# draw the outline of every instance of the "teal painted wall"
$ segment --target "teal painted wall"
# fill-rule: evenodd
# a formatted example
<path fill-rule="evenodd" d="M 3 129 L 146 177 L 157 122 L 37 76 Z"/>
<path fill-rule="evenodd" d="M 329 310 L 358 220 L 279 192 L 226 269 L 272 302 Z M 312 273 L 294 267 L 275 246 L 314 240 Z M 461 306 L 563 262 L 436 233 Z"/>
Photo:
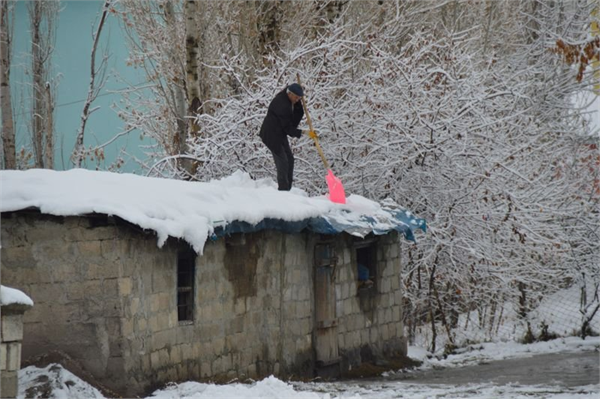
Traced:
<path fill-rule="evenodd" d="M 58 16 L 55 48 L 52 61 L 53 69 L 51 76 L 59 76 L 59 83 L 56 97 L 55 120 L 56 145 L 55 168 L 60 170 L 73 168 L 69 158 L 73 149 L 90 80 L 90 61 L 92 46 L 92 35 L 98 25 L 103 1 L 89 0 L 87 1 L 60 1 L 61 9 Z M 128 54 L 124 36 L 118 20 L 110 14 L 101 33 L 101 45 L 97 52 L 96 66 L 106 50 L 109 55 L 107 74 L 109 80 L 91 107 L 100 107 L 88 119 L 85 136 L 85 145 L 92 145 L 106 142 L 122 130 L 123 123 L 110 105 L 120 100 L 120 94 L 110 92 L 127 87 L 122 79 L 139 86 L 145 84 L 145 77 L 142 72 L 126 65 Z M 27 8 L 28 1 L 16 1 L 11 76 L 11 84 L 15 114 L 17 152 L 23 147 L 31 151 L 31 138 L 27 125 L 30 119 L 31 77 L 31 39 Z M 105 149 L 105 161 L 98 165 L 95 161 L 88 160 L 85 166 L 89 169 L 106 169 L 115 161 L 122 147 L 130 154 L 140 159 L 146 158 L 140 146 L 153 144 L 149 138 L 141 139 L 139 131 L 133 131 L 126 136 L 118 139 Z M 120 170 L 127 172 L 140 172 L 140 167 L 130 159 Z"/>

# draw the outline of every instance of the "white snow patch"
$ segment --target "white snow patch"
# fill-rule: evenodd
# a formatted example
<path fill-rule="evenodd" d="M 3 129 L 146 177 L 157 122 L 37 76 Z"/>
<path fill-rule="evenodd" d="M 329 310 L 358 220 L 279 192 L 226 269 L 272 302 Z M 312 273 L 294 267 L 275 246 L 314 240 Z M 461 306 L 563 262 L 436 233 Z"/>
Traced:
<path fill-rule="evenodd" d="M 543 398 L 547 399 L 586 398 L 597 398 L 600 393 L 600 386 L 594 385 L 572 388 L 558 387 L 551 383 L 535 386 L 479 384 L 460 385 L 418 384 L 401 381 L 383 380 L 379 383 L 342 382 L 326 383 L 317 382 L 309 383 L 286 383 L 272 376 L 261 381 L 245 384 L 238 382 L 225 385 L 206 384 L 196 382 L 172 383 L 164 389 L 155 391 L 148 399 L 227 399 L 232 398 L 275 399 L 388 399 L 401 397 L 410 399 L 439 397 L 450 398 Z M 424 367 L 431 367 L 435 364 L 441 367 L 458 367 L 487 360 L 523 357 L 544 353 L 559 353 L 567 351 L 583 351 L 598 350 L 600 343 L 600 337 L 590 337 L 585 340 L 574 337 L 527 345 L 512 343 L 493 343 L 467 349 L 462 353 L 443 359 L 427 359 L 425 350 L 415 347 L 409 347 L 409 355 L 415 358 L 422 356 L 428 362 Z M 45 381 L 49 381 L 52 388 L 52 398 L 77 398 L 82 397 L 103 399 L 102 395 L 95 389 L 58 365 L 51 365 L 43 369 L 31 366 L 19 371 L 19 399 L 25 399 L 25 392 L 32 392 Z"/>
<path fill-rule="evenodd" d="M 357 195 L 350 195 L 345 205 L 331 202 L 326 196 L 310 197 L 302 190 L 296 188 L 288 192 L 278 191 L 271 179 L 254 180 L 246 173 L 239 171 L 225 178 L 204 183 L 145 177 L 134 175 L 76 169 L 65 171 L 56 171 L 41 169 L 34 169 L 25 171 L 0 171 L 1 194 L 0 199 L 0 212 L 7 212 L 37 207 L 42 213 L 58 216 L 74 216 L 94 213 L 117 216 L 144 229 L 154 230 L 158 236 L 158 245 L 162 246 L 168 237 L 180 238 L 189 242 L 200 255 L 205 242 L 218 226 L 224 226 L 234 221 L 245 222 L 254 225 L 266 219 L 279 219 L 291 222 L 301 221 L 316 217 L 324 217 L 344 224 L 356 224 L 362 216 L 368 216 L 379 222 L 371 228 L 391 230 L 398 222 L 378 203 Z"/>
<path fill-rule="evenodd" d="M 63 399 L 72 398 L 81 398 L 104 399 L 100 391 L 85 382 L 58 364 L 51 364 L 43 368 L 38 368 L 34 366 L 30 366 L 20 370 L 18 375 L 19 381 L 19 390 L 17 398 L 20 399 L 26 398 L 30 399 L 47 398 Z"/>
<path fill-rule="evenodd" d="M 21 304 L 33 306 L 34 304 L 31 298 L 21 291 L 16 289 L 4 286 L 0 286 L 0 305 Z"/>

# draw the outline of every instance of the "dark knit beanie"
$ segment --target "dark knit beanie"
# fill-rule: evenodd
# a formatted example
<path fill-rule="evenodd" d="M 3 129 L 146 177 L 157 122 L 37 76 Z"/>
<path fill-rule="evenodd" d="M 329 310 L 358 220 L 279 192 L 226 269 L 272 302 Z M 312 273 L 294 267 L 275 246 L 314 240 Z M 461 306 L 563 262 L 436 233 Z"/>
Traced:
<path fill-rule="evenodd" d="M 297 83 L 293 83 L 287 87 L 287 91 L 288 90 L 298 96 L 301 97 L 304 95 L 302 87 L 298 84 Z"/>

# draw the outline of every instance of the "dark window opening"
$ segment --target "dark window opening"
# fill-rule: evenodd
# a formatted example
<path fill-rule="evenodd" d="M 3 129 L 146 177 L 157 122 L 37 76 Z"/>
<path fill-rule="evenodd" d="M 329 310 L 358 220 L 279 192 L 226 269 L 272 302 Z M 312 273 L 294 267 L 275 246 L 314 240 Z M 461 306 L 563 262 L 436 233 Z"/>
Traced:
<path fill-rule="evenodd" d="M 376 246 L 374 242 L 370 244 L 356 246 L 357 277 L 359 289 L 367 289 L 374 288 L 376 284 L 377 272 Z"/>
<path fill-rule="evenodd" d="M 196 254 L 191 248 L 178 251 L 178 261 L 177 265 L 178 269 L 177 274 L 177 303 L 178 321 L 193 321 L 194 307 L 194 288 L 195 268 Z"/>

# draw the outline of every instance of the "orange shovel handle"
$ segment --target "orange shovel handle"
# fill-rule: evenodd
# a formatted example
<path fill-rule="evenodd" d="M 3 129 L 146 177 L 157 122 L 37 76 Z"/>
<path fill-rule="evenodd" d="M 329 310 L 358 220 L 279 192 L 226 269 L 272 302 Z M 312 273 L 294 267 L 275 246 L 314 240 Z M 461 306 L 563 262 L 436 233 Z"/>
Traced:
<path fill-rule="evenodd" d="M 330 169 L 329 165 L 324 155 L 320 145 L 317 137 L 313 137 L 313 140 L 320 156 L 323 163 L 326 169 Z M 304 95 L 301 99 L 304 111 L 310 131 L 314 131 L 311 119 L 309 114 L 308 111 L 306 103 L 305 96 Z M 302 85 L 301 84 L 301 82 L 299 72 L 297 75 L 298 84 Z"/>

